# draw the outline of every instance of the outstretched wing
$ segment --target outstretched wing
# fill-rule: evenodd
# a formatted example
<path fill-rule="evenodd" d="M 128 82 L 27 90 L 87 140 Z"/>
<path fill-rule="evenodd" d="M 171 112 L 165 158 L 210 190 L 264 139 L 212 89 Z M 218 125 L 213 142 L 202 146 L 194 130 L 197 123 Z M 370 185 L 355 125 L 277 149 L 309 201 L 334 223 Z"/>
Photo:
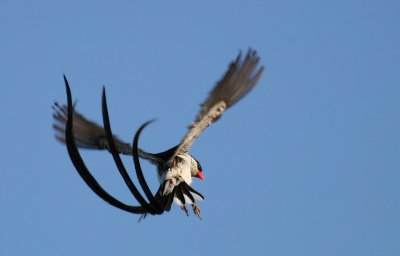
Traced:
<path fill-rule="evenodd" d="M 82 115 L 74 110 L 73 115 L 74 122 L 73 127 L 74 137 L 76 145 L 81 148 L 94 149 L 105 149 L 109 150 L 109 145 L 106 138 L 106 133 L 104 128 L 93 122 L 88 120 Z M 67 106 L 63 105 L 64 106 L 59 105 L 56 101 L 53 106 L 54 113 L 53 114 L 53 118 L 55 121 L 53 127 L 56 133 L 55 136 L 57 140 L 65 144 L 65 134 L 66 126 L 68 119 L 68 113 Z M 129 143 L 124 142 L 115 136 L 113 136 L 114 143 L 118 152 L 128 155 L 132 155 L 132 149 Z"/>
<path fill-rule="evenodd" d="M 201 104 L 201 109 L 193 123 L 189 126 L 189 130 L 182 140 L 175 152 L 170 159 L 169 163 L 179 154 L 187 153 L 196 139 L 209 125 L 218 120 L 224 111 L 237 102 L 253 88 L 262 75 L 264 70 L 264 66 L 258 67 L 259 58 L 255 50 L 249 49 L 244 59 L 243 60 L 240 52 L 236 59 L 230 64 L 228 69 L 224 76 L 216 85 L 209 94 L 208 98 Z"/>
<path fill-rule="evenodd" d="M 74 122 L 73 123 L 73 129 L 75 144 L 80 148 L 92 149 L 107 150 L 110 152 L 110 145 L 107 139 L 106 132 L 103 127 L 88 119 L 78 112 L 74 110 L 73 115 Z M 68 110 L 66 105 L 61 106 L 56 101 L 52 107 L 54 111 L 53 116 L 54 122 L 53 127 L 55 131 L 55 138 L 62 143 L 66 144 L 65 136 L 66 126 L 68 119 Z M 138 156 L 155 164 L 158 163 L 165 163 L 173 153 L 178 146 L 172 148 L 160 153 L 155 154 L 149 153 L 138 148 Z M 127 155 L 132 155 L 132 148 L 130 144 L 121 140 L 116 136 L 113 135 L 114 144 L 117 152 Z"/>

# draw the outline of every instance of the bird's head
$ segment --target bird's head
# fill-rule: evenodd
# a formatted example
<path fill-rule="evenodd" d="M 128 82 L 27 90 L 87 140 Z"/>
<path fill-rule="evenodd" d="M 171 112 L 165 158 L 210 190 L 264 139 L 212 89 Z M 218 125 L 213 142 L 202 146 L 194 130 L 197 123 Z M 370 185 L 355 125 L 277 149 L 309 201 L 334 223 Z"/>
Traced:
<path fill-rule="evenodd" d="M 204 179 L 202 168 L 198 160 L 193 157 L 194 162 L 193 160 L 192 162 L 191 175 L 192 177 L 196 177 L 202 180 Z"/>

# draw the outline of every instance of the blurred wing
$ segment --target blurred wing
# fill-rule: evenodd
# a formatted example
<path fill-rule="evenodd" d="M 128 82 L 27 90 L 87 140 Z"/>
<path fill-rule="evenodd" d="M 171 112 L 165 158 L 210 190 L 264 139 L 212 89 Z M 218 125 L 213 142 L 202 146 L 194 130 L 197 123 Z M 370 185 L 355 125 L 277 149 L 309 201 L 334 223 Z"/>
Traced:
<path fill-rule="evenodd" d="M 258 67 L 259 58 L 255 50 L 249 49 L 243 61 L 241 54 L 230 64 L 228 69 L 224 76 L 216 85 L 209 94 L 208 98 L 201 105 L 201 109 L 197 116 L 195 121 L 189 126 L 189 130 L 182 140 L 174 154 L 169 161 L 171 162 L 176 155 L 186 153 L 190 150 L 189 149 L 196 139 L 209 125 L 218 120 L 224 111 L 237 102 L 253 88 L 263 73 L 264 67 Z"/>
<path fill-rule="evenodd" d="M 106 138 L 106 134 L 104 128 L 93 122 L 88 120 L 82 115 L 74 110 L 73 115 L 74 122 L 73 125 L 73 130 L 75 142 L 78 147 L 90 149 L 105 149 L 109 150 L 109 145 Z M 53 127 L 56 133 L 55 135 L 56 139 L 65 144 L 65 134 L 66 126 L 68 119 L 68 111 L 65 105 L 61 106 L 56 102 L 53 106 L 54 113 L 53 114 L 53 118 L 55 121 Z M 124 154 L 131 155 L 133 150 L 129 144 L 122 141 L 115 136 L 113 136 L 114 141 L 117 151 Z"/>

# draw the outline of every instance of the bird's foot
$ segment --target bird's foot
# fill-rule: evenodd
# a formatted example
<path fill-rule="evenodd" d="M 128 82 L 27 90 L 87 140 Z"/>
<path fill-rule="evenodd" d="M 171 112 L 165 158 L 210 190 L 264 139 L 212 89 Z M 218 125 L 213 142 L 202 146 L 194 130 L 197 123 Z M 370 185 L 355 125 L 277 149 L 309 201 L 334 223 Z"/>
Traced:
<path fill-rule="evenodd" d="M 189 216 L 187 207 L 184 205 L 180 207 L 182 208 L 181 209 L 184 211 L 187 216 Z"/>
<path fill-rule="evenodd" d="M 147 214 L 148 213 L 143 213 L 145 214 L 141 214 L 140 219 L 139 217 L 138 223 L 142 220 L 144 220 L 146 218 Z"/>
<path fill-rule="evenodd" d="M 194 213 L 201 221 L 202 217 L 201 219 L 201 213 L 200 209 L 198 205 L 194 203 L 193 205 L 192 203 L 192 208 Z"/>

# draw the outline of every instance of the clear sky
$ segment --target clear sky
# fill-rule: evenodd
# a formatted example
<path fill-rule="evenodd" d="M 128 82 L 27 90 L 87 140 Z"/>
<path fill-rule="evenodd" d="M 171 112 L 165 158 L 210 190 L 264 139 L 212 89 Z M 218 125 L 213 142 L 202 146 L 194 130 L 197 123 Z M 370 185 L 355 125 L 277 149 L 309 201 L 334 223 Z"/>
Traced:
<path fill-rule="evenodd" d="M 232 255 L 325 255 L 400 255 L 400 1 L 292 1 L 109 1 L 21 1 L 1 0 L 0 5 L 1 142 L 0 181 L 0 255 Z M 138 217 L 112 207 L 100 199 L 86 186 L 72 166 L 64 146 L 54 140 L 51 105 L 55 101 L 66 102 L 63 72 L 69 79 L 73 96 L 78 102 L 77 109 L 97 122 L 101 121 L 101 87 L 106 85 L 112 130 L 128 142 L 140 124 L 152 118 L 158 120 L 143 132 L 141 147 L 152 152 L 162 151 L 178 143 L 213 85 L 224 73 L 229 62 L 249 46 L 256 49 L 266 70 L 258 86 L 204 133 L 190 151 L 201 161 L 206 179 L 192 185 L 206 197 L 201 205 L 203 221 L 192 215 L 188 218 L 176 205 L 169 213 L 137 223 Z M 81 151 L 88 165 L 103 186 L 111 193 L 127 203 L 135 203 L 107 152 Z M 144 165 L 146 176 L 155 191 L 157 184 L 153 166 Z M 134 170 L 131 158 L 125 158 L 127 169 Z"/>

